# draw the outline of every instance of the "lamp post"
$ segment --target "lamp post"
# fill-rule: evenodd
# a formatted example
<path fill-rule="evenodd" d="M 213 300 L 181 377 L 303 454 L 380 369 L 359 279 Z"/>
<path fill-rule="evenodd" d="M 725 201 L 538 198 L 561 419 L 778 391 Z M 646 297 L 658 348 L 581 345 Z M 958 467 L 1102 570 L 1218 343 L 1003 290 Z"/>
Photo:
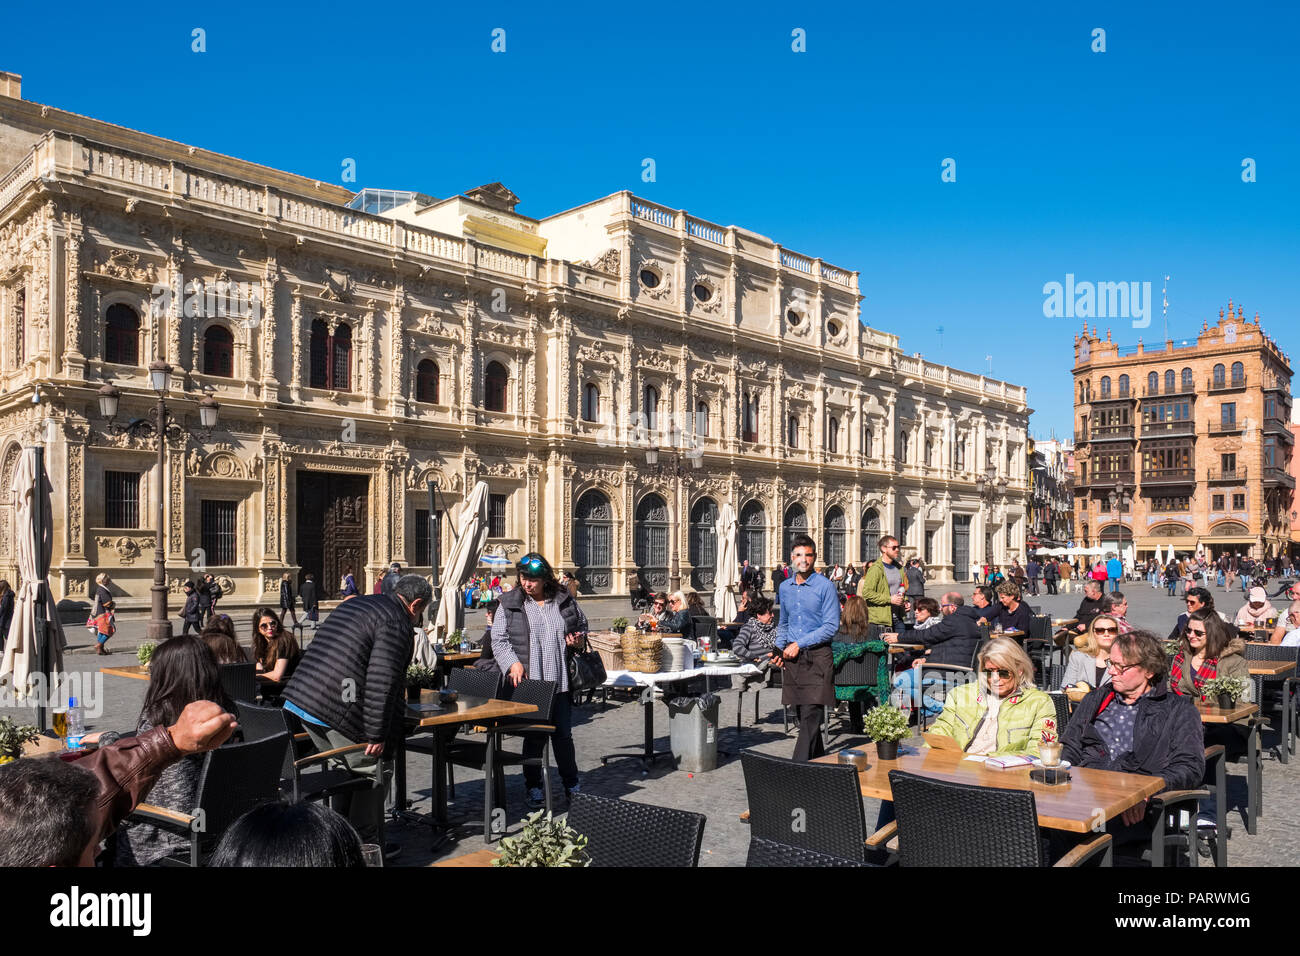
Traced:
<path fill-rule="evenodd" d="M 1121 517 L 1123 507 L 1128 505 L 1131 500 L 1125 493 L 1125 484 L 1121 481 L 1116 483 L 1115 489 L 1107 495 L 1115 518 L 1115 522 L 1118 529 L 1117 538 L 1117 554 L 1122 566 L 1123 562 L 1122 540 L 1123 528 Z"/>
<path fill-rule="evenodd" d="M 703 462 L 703 451 L 693 447 L 683 453 L 678 442 L 674 441 L 671 446 L 671 457 L 663 463 L 659 463 L 660 449 L 655 445 L 651 445 L 646 451 L 645 456 L 647 465 L 654 474 L 675 476 L 673 503 L 670 509 L 669 524 L 671 538 L 670 557 L 670 589 L 675 592 L 680 589 L 679 531 L 676 518 L 677 504 L 680 497 L 681 481 L 688 471 L 682 462 L 689 461 L 691 470 L 702 468 Z"/>
<path fill-rule="evenodd" d="M 995 468 L 989 467 L 984 474 L 977 475 L 975 480 L 977 491 L 981 498 L 987 502 L 990 508 L 994 498 L 998 495 L 1005 496 L 1008 485 L 1008 480 L 1004 478 L 998 479 Z M 986 553 L 992 550 L 989 536 L 986 529 L 985 551 L 985 563 L 992 563 L 992 554 Z M 985 516 L 986 528 L 988 519 L 987 514 Z"/>
<path fill-rule="evenodd" d="M 199 403 L 201 429 L 197 434 L 190 433 L 171 412 L 165 401 L 170 388 L 172 368 L 167 362 L 155 361 L 149 365 L 150 384 L 157 396 L 157 404 L 146 417 L 133 419 L 124 425 L 115 422 L 121 395 L 120 390 L 111 384 L 100 387 L 98 395 L 101 414 L 106 419 L 110 433 L 157 437 L 159 486 L 157 490 L 156 523 L 156 545 L 154 555 L 154 578 L 151 590 L 151 617 L 146 632 L 147 639 L 157 643 L 172 637 L 172 625 L 169 619 L 165 563 L 165 532 L 163 502 L 167 486 L 166 473 L 166 453 L 168 436 L 179 442 L 188 436 L 207 442 L 216 424 L 220 406 L 209 393 Z"/>

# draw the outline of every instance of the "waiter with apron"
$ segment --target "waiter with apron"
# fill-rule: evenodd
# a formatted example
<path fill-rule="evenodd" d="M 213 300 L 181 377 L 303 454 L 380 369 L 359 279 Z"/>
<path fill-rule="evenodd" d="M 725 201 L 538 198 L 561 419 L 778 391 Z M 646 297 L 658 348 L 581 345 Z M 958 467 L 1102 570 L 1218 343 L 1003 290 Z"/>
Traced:
<path fill-rule="evenodd" d="M 783 669 L 783 705 L 795 706 L 799 731 L 792 759 L 805 762 L 825 753 L 821 732 L 826 707 L 834 702 L 832 639 L 839 629 L 840 605 L 835 586 L 824 576 L 813 571 L 816 554 L 815 542 L 807 535 L 798 535 L 793 538 L 790 558 L 793 574 L 779 586 L 780 617 L 773 655 L 774 664 Z"/>

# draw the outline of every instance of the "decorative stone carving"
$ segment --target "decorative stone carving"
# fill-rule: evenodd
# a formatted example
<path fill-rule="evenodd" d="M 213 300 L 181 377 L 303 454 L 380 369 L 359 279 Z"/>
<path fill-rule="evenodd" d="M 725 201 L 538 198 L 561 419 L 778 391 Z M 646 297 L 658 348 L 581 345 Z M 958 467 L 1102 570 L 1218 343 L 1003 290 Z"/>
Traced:
<path fill-rule="evenodd" d="M 708 274 L 696 274 L 692 283 L 690 299 L 690 307 L 692 312 L 718 313 L 722 306 L 722 297 L 718 281 Z M 700 301 L 695 294 L 695 288 L 698 284 L 708 290 L 708 298 L 704 301 Z"/>
<path fill-rule="evenodd" d="M 130 567 L 145 551 L 152 551 L 156 546 L 155 536 L 151 534 L 143 534 L 134 536 L 96 536 L 96 543 L 100 549 L 111 549 L 118 555 L 121 565 Z"/>
<path fill-rule="evenodd" d="M 599 256 L 591 260 L 575 263 L 578 265 L 611 275 L 618 275 L 621 261 L 620 251 L 616 248 L 611 248 Z"/>
<path fill-rule="evenodd" d="M 322 280 L 324 287 L 320 294 L 321 298 L 333 301 L 348 303 L 352 301 L 355 285 L 349 273 L 345 271 L 326 268 L 322 270 Z"/>
<path fill-rule="evenodd" d="M 672 294 L 672 272 L 654 259 L 647 259 L 642 262 L 638 272 L 648 269 L 653 271 L 661 277 L 660 284 L 652 289 L 638 283 L 641 294 L 657 300 L 667 300 Z"/>
<path fill-rule="evenodd" d="M 156 282 L 156 268 L 138 253 L 120 249 L 115 249 L 108 252 L 104 258 L 96 262 L 95 271 L 105 276 L 150 284 Z"/>

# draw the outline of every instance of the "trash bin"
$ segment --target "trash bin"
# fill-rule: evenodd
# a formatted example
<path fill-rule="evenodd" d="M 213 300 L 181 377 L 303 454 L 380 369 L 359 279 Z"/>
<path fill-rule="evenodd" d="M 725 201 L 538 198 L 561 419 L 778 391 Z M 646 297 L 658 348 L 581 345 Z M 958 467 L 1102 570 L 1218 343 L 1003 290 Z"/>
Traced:
<path fill-rule="evenodd" d="M 706 772 L 717 768 L 717 743 L 720 697 L 712 693 L 705 693 L 697 696 L 678 696 L 666 700 L 670 721 L 670 746 L 678 764 L 678 769 L 694 772 Z"/>

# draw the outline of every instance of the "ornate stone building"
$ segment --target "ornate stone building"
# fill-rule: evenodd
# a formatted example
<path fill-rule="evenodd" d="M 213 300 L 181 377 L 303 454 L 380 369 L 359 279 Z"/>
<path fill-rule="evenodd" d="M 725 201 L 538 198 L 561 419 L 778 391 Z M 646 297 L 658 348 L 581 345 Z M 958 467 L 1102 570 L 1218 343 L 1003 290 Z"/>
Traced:
<path fill-rule="evenodd" d="M 162 495 L 169 586 L 174 593 L 202 561 L 240 605 L 271 597 L 282 574 L 315 571 L 328 598 L 347 564 L 369 583 L 390 558 L 419 569 L 429 567 L 426 480 L 436 479 L 453 503 L 480 479 L 490 486 L 490 548 L 505 556 L 540 549 L 595 592 L 623 593 L 632 572 L 661 587 L 676 563 L 686 586 L 711 586 L 716 508 L 730 501 L 740 520 L 741 555 L 768 569 L 779 562 L 790 534 L 807 530 L 822 544 L 821 561 L 859 562 L 889 530 L 944 577 L 965 578 L 970 559 L 1022 557 L 1026 532 L 1028 406 L 1023 388 L 904 355 L 896 337 L 861 325 L 857 274 L 790 251 L 741 227 L 716 225 L 621 192 L 540 220 L 515 213 L 516 197 L 498 183 L 440 201 L 414 193 L 346 190 L 24 101 L 11 74 L 0 85 L 0 475 L 7 489 L 21 442 L 44 430 L 55 493 L 54 583 L 60 596 L 80 600 L 100 569 L 112 573 L 124 607 L 147 605 L 158 495 Z M 161 476 L 153 442 L 114 436 L 98 410 L 97 389 L 110 380 L 123 392 L 118 422 L 145 415 L 154 402 L 146 367 L 161 357 L 176 369 L 171 404 L 197 430 L 197 400 L 208 390 L 222 405 L 215 435 L 170 446 Z M 0 516 L 0 571 L 14 575 L 12 512 Z M 658 468 L 647 465 L 647 447 L 663 449 Z M 672 448 L 690 452 L 674 469 Z"/>

